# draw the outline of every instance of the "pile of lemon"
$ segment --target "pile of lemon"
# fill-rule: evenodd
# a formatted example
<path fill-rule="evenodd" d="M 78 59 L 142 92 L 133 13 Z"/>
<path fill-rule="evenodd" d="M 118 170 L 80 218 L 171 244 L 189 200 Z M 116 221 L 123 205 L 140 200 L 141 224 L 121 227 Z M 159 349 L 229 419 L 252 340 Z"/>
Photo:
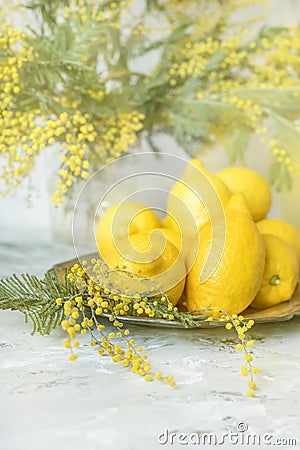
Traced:
<path fill-rule="evenodd" d="M 161 222 L 154 211 L 142 204 L 133 202 L 126 202 L 110 207 L 100 219 L 97 227 L 96 238 L 99 251 L 102 257 L 112 269 L 150 280 L 164 292 L 172 303 L 183 310 L 196 311 L 205 308 L 223 310 L 231 314 L 239 314 L 250 306 L 257 309 L 265 309 L 290 299 L 296 288 L 299 276 L 300 244 L 300 232 L 292 225 L 280 219 L 267 218 L 272 200 L 270 185 L 257 173 L 245 167 L 229 167 L 214 174 L 209 174 L 198 160 L 190 160 L 182 178 L 175 183 L 169 193 L 167 214 Z M 130 292 L 130 278 L 125 276 L 124 287 Z"/>

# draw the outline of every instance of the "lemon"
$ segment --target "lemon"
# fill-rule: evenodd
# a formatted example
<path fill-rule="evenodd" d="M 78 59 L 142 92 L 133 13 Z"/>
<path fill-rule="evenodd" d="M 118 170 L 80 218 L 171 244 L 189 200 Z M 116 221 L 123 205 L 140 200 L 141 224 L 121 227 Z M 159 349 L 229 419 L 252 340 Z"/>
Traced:
<path fill-rule="evenodd" d="M 152 233 L 162 233 L 169 242 L 170 242 L 180 251 L 182 247 L 182 238 L 181 234 L 174 229 L 162 227 L 160 227 L 153 230 Z"/>
<path fill-rule="evenodd" d="M 112 269 L 125 272 L 118 277 L 118 286 L 122 286 L 125 291 L 132 294 L 158 289 L 166 293 L 173 305 L 176 305 L 184 289 L 186 273 L 184 262 L 179 253 L 179 250 L 160 233 L 139 233 L 128 236 L 124 236 L 116 241 L 107 253 L 106 258 L 106 262 Z M 134 274 L 141 279 L 132 278 L 128 274 Z"/>
<path fill-rule="evenodd" d="M 257 226 L 260 232 L 274 235 L 279 237 L 289 245 L 291 246 L 296 253 L 300 263 L 300 231 L 291 224 L 281 219 L 275 218 L 270 219 L 265 219 L 261 221 L 257 222 Z"/>
<path fill-rule="evenodd" d="M 265 243 L 266 259 L 265 269 L 262 284 L 254 300 L 251 305 L 251 307 L 262 309 L 274 306 L 291 298 L 298 282 L 299 272 L 299 267 L 298 258 L 293 249 L 280 238 L 274 235 L 268 234 L 262 234 Z"/>
<path fill-rule="evenodd" d="M 224 310 L 231 314 L 243 312 L 253 300 L 261 285 L 264 270 L 265 258 L 264 242 L 252 218 L 243 194 L 237 193 L 232 196 L 224 209 L 226 222 L 225 235 L 225 245 L 219 261 L 211 275 L 206 281 L 200 283 L 200 275 L 210 252 L 212 241 L 212 228 L 209 222 L 200 231 L 200 244 L 195 263 L 187 276 L 186 287 L 186 306 L 189 311 L 205 308 L 216 308 Z"/>
<path fill-rule="evenodd" d="M 258 221 L 265 218 L 271 207 L 272 196 L 270 187 L 266 180 L 259 174 L 249 168 L 241 167 L 229 167 L 220 171 L 215 174 L 226 184 L 232 193 L 241 192 L 245 195 L 250 210 L 254 220 Z"/>
<path fill-rule="evenodd" d="M 168 198 L 167 213 L 166 217 L 162 222 L 163 226 L 169 228 L 179 227 L 183 234 L 195 235 L 198 229 L 204 225 L 214 213 L 227 203 L 231 195 L 230 191 L 224 183 L 217 177 L 208 173 L 199 160 L 191 159 L 187 165 L 182 178 L 175 183 L 171 190 Z"/>
<path fill-rule="evenodd" d="M 195 237 L 191 238 L 191 236 L 182 233 L 176 225 L 172 228 L 160 227 L 152 230 L 151 234 L 156 233 L 162 233 L 168 241 L 172 243 L 179 251 L 182 258 L 185 263 L 186 267 L 186 271 L 188 272 L 194 261 L 196 256 L 199 245 L 199 236 L 196 235 Z"/>
<path fill-rule="evenodd" d="M 160 221 L 153 211 L 143 204 L 135 202 L 124 202 L 110 207 L 99 220 L 96 231 L 96 240 L 99 252 L 104 259 L 105 259 L 107 253 L 113 245 L 114 240 L 124 235 L 132 234 L 134 233 L 151 231 L 153 229 L 161 226 Z"/>

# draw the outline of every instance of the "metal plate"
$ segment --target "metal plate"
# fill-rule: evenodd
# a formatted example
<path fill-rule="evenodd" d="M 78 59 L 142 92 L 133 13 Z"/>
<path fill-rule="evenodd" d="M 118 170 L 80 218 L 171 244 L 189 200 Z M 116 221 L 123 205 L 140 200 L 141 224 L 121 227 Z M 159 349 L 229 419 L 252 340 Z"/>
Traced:
<path fill-rule="evenodd" d="M 246 320 L 253 319 L 257 323 L 268 323 L 286 321 L 300 315 L 300 287 L 298 283 L 297 288 L 292 298 L 289 300 L 273 307 L 262 310 L 258 310 L 250 307 L 245 310 L 242 314 Z M 118 318 L 124 322 L 140 325 L 156 327 L 179 328 L 183 329 L 188 328 L 208 328 L 220 326 L 224 326 L 224 322 L 214 321 L 201 321 L 195 326 L 188 327 L 177 321 L 172 321 L 164 319 L 156 319 L 144 317 L 122 316 Z M 60 277 L 63 277 L 66 268 L 71 268 L 74 264 L 78 263 L 78 259 L 74 259 L 59 263 L 53 266 L 50 271 L 55 270 Z M 94 258 L 98 259 L 99 255 L 95 254 L 90 254 L 82 257 L 79 259 L 88 261 Z M 111 315 L 102 313 L 102 317 L 108 318 Z"/>

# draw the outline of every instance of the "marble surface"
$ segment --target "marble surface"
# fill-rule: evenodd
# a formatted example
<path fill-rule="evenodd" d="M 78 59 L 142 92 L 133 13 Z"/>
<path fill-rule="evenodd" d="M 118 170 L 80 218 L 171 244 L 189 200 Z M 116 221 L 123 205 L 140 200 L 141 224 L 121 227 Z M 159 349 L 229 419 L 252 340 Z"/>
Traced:
<path fill-rule="evenodd" d="M 17 312 L 0 311 L 0 450 L 80 450 L 104 450 L 108 449 L 143 450 L 212 447 L 208 442 L 196 441 L 195 432 L 204 439 L 205 433 L 214 433 L 216 446 L 223 448 L 267 448 L 279 446 L 285 448 L 299 448 L 300 436 L 300 357 L 299 353 L 300 331 L 300 318 L 287 322 L 254 326 L 252 334 L 256 341 L 254 352 L 255 363 L 260 369 L 257 379 L 258 388 L 256 398 L 245 397 L 246 380 L 240 376 L 241 354 L 235 350 L 234 333 L 223 329 L 177 330 L 131 327 L 135 340 L 144 347 L 154 368 L 168 374 L 173 374 L 177 382 L 177 388 L 171 388 L 159 382 L 146 383 L 143 379 L 98 354 L 83 338 L 77 362 L 69 362 L 67 351 L 62 347 L 63 331 L 57 330 L 48 336 L 31 335 L 31 324 L 25 324 L 22 315 Z M 13 273 L 30 272 L 41 276 L 52 264 L 75 256 L 72 247 L 52 242 L 49 234 L 32 229 L 0 229 L 0 277 L 8 276 Z M 255 433 L 259 436 L 261 446 L 246 445 L 253 442 Z M 288 444 L 288 439 L 297 439 L 297 445 L 291 440 Z"/>

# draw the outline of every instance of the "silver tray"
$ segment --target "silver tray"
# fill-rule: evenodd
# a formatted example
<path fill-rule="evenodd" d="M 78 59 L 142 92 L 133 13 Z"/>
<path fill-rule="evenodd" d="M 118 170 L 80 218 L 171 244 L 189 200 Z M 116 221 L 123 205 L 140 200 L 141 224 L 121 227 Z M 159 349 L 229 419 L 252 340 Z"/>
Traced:
<path fill-rule="evenodd" d="M 240 314 L 247 320 L 252 319 L 257 323 L 270 323 L 290 320 L 295 317 L 300 316 L 300 287 L 298 283 L 296 291 L 291 299 L 280 304 L 263 310 L 258 310 L 250 307 Z M 125 316 L 121 316 L 118 318 L 124 322 L 139 325 L 157 327 L 178 328 L 182 329 L 201 328 L 209 328 L 213 327 L 224 326 L 224 322 L 216 321 L 199 321 L 197 325 L 193 326 L 186 326 L 180 322 L 175 320 L 157 319 L 146 317 Z M 56 271 L 59 277 L 64 277 L 65 269 L 70 268 L 75 264 L 79 262 L 77 258 L 56 264 L 49 271 Z M 88 261 L 99 256 L 96 254 L 90 254 L 79 258 L 82 260 L 84 259 Z M 103 313 L 102 317 L 108 318 L 111 315 Z"/>

